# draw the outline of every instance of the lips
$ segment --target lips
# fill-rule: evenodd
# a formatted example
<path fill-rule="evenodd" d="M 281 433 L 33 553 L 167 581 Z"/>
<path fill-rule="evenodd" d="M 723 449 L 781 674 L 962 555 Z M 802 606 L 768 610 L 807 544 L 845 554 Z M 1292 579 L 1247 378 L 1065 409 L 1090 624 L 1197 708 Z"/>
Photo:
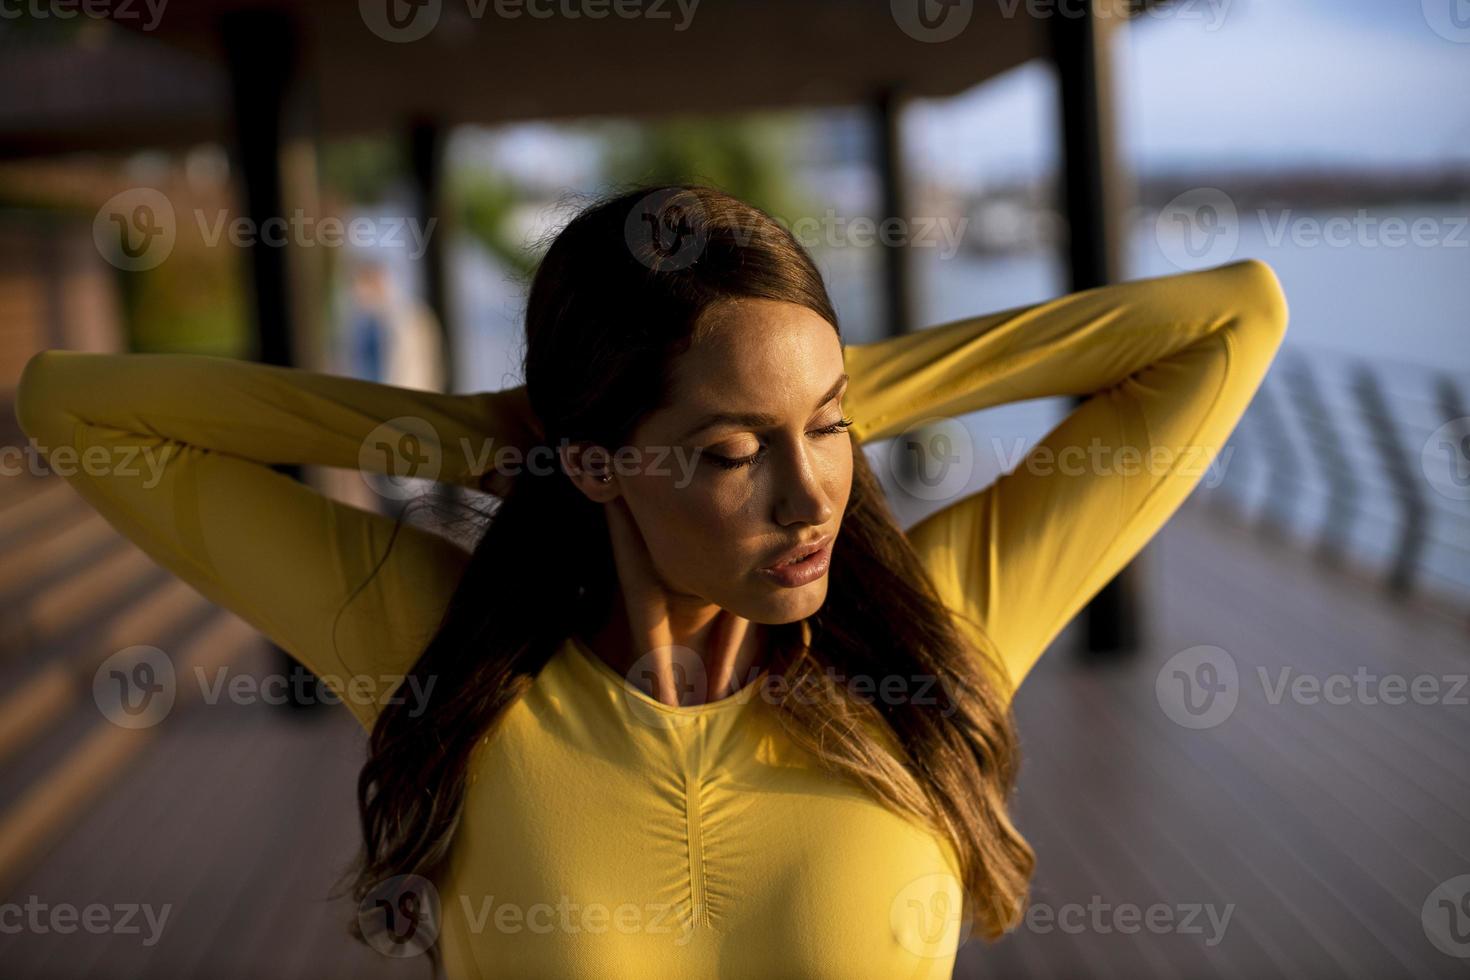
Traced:
<path fill-rule="evenodd" d="M 827 546 L 832 540 L 833 535 L 827 535 L 804 544 L 798 545 L 783 552 L 763 568 L 768 569 L 774 569 L 784 565 L 790 565 L 808 557 Z"/>
<path fill-rule="evenodd" d="M 808 585 L 823 578 L 829 570 L 834 536 L 830 535 L 812 544 L 803 545 L 789 550 L 781 561 L 761 569 L 759 573 L 776 585 L 786 588 L 797 588 Z"/>

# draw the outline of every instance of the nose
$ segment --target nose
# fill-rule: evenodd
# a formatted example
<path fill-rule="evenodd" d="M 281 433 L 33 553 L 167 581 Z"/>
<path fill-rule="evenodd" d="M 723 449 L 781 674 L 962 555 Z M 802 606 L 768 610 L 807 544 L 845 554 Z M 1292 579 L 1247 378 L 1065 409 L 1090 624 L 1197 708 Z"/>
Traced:
<path fill-rule="evenodd" d="M 808 446 L 799 446 L 784 454 L 778 477 L 774 519 L 783 526 L 806 524 L 818 526 L 830 523 L 834 513 L 834 507 L 821 478 L 821 472 Z"/>

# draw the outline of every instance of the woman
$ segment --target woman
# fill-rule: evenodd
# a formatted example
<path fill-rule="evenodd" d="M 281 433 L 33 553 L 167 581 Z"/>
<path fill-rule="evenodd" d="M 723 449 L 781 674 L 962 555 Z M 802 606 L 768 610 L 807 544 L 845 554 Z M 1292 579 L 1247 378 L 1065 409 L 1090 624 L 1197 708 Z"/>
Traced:
<path fill-rule="evenodd" d="M 205 356 L 40 353 L 27 366 L 18 397 L 21 424 L 43 446 L 150 448 L 173 454 L 158 484 L 127 474 L 69 477 L 86 499 L 158 561 L 261 630 L 337 688 L 372 691 L 348 702 L 372 738 L 358 787 L 364 848 L 354 885 L 366 938 L 390 953 L 432 952 L 451 976 L 948 976 L 967 929 L 995 939 L 1020 918 L 1034 855 L 1006 815 L 1018 757 L 1009 704 L 1015 688 L 1058 631 L 1153 535 L 1188 494 L 1245 409 L 1284 335 L 1286 307 L 1273 273 L 1259 261 L 1098 289 L 864 345 L 844 345 L 820 275 L 799 243 L 764 213 L 707 187 L 638 189 L 585 209 L 553 241 L 529 291 L 524 389 L 451 396 Z M 1087 396 L 1012 473 L 901 532 L 858 445 L 1004 402 L 1056 395 Z M 495 490 L 504 499 L 472 553 L 422 528 L 335 503 L 272 471 L 269 464 L 311 463 L 403 474 L 406 461 L 446 482 Z"/>

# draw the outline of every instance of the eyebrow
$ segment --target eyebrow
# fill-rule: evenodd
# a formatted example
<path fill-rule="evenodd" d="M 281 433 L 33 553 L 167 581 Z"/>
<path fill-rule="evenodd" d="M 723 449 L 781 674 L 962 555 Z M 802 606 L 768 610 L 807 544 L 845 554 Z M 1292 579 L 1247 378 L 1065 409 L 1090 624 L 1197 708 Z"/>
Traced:
<path fill-rule="evenodd" d="M 780 420 L 774 416 L 762 413 L 713 413 L 704 417 L 691 428 L 685 432 L 681 439 L 687 439 L 696 434 L 717 425 L 727 424 L 753 428 L 776 425 Z M 818 402 L 818 408 L 832 400 L 849 380 L 849 375 L 843 372 Z"/>

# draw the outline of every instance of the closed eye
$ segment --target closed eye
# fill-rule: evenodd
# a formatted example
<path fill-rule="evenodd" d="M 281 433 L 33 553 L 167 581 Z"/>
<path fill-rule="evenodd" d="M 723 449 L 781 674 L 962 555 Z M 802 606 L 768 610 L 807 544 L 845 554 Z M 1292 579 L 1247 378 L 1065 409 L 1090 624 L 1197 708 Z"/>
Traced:
<path fill-rule="evenodd" d="M 768 447 L 763 444 L 758 451 L 745 457 L 732 458 L 706 452 L 702 453 L 718 466 L 729 471 L 755 465 L 763 459 Z M 819 438 L 847 431 L 855 420 L 845 416 L 837 422 L 811 431 L 807 434 Z"/>

